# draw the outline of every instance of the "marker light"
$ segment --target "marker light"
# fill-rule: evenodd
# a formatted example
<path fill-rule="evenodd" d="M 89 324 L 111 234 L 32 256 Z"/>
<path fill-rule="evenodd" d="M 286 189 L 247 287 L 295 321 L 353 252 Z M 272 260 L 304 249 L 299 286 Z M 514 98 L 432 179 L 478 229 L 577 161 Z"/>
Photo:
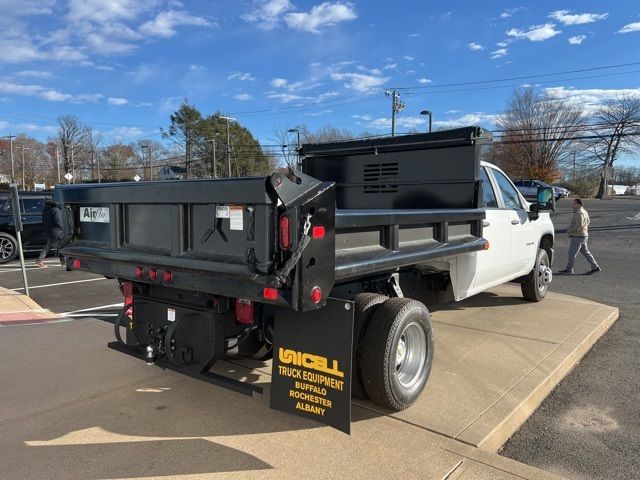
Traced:
<path fill-rule="evenodd" d="M 276 300 L 278 297 L 278 290 L 275 288 L 269 287 L 265 287 L 263 290 L 263 297 L 268 300 Z"/>
<path fill-rule="evenodd" d="M 135 277 L 138 279 L 142 279 L 144 275 L 144 271 L 143 267 L 139 266 L 137 266 L 135 270 Z"/>
<path fill-rule="evenodd" d="M 311 295 L 311 299 L 314 304 L 318 304 L 321 301 L 322 297 L 322 291 L 320 287 L 317 286 L 312 289 Z"/>
<path fill-rule="evenodd" d="M 80 269 L 81 265 L 81 264 L 80 260 L 76 258 L 76 259 L 73 260 L 72 265 L 73 269 Z"/>
<path fill-rule="evenodd" d="M 323 226 L 314 226 L 312 230 L 312 237 L 315 239 L 320 239 L 324 237 L 325 235 L 325 227 Z"/>
<path fill-rule="evenodd" d="M 148 275 L 149 279 L 153 281 L 157 280 L 158 276 L 158 273 L 156 268 L 150 268 Z"/>
<path fill-rule="evenodd" d="M 253 307 L 253 303 L 249 300 L 237 298 L 235 304 L 235 310 L 236 320 L 240 323 L 247 325 L 253 324 L 253 315 L 254 311 Z"/>
<path fill-rule="evenodd" d="M 168 283 L 172 281 L 173 277 L 173 275 L 171 271 L 164 271 L 163 276 L 163 282 Z"/>

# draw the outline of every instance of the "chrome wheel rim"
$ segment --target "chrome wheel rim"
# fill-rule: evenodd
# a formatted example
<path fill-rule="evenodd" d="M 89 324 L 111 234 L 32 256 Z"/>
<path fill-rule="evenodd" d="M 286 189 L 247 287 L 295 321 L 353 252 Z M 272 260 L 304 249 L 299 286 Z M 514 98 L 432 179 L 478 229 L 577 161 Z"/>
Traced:
<path fill-rule="evenodd" d="M 550 270 L 549 269 L 545 261 L 542 258 L 538 267 L 537 284 L 539 292 L 541 293 L 545 292 L 548 287 L 548 283 L 547 278 L 551 274 L 546 270 Z"/>
<path fill-rule="evenodd" d="M 1 238 L 3 239 L 0 239 L 0 256 L 2 259 L 6 259 L 11 257 L 14 252 L 14 247 L 13 243 L 9 240 L 5 238 Z"/>
<path fill-rule="evenodd" d="M 401 333 L 400 338 L 396 347 L 395 368 L 397 378 L 399 383 L 405 388 L 411 388 L 419 382 L 422 376 L 427 354 L 427 340 L 424 330 L 420 324 L 416 322 L 409 322 Z"/>

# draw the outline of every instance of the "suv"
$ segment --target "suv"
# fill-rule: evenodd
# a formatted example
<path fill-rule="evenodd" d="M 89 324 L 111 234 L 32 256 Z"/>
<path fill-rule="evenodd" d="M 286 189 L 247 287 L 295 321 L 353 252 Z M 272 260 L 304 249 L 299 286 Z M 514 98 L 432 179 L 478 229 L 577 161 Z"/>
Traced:
<path fill-rule="evenodd" d="M 47 233 L 42 221 L 42 214 L 45 200 L 52 200 L 52 192 L 20 192 L 20 206 L 22 214 L 23 231 L 21 233 L 24 252 L 38 252 L 46 245 Z M 18 253 L 18 249 L 11 201 L 9 192 L 0 192 L 0 264 L 7 263 L 15 259 Z"/>
<path fill-rule="evenodd" d="M 555 199 L 558 200 L 569 195 L 569 191 L 567 189 L 560 187 L 554 187 L 542 181 L 538 180 L 518 180 L 513 182 L 520 192 L 527 198 L 535 198 L 537 194 L 538 187 L 549 188 L 553 188 L 554 192 Z"/>

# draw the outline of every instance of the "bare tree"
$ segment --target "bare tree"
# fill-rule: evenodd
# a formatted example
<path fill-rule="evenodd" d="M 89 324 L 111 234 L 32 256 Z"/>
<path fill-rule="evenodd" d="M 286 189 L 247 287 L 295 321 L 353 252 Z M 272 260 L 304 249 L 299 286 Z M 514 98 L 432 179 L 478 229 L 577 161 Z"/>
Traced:
<path fill-rule="evenodd" d="M 62 158 L 65 173 L 71 171 L 74 173 L 76 156 L 82 159 L 82 155 L 87 153 L 90 148 L 88 131 L 87 127 L 81 123 L 77 117 L 72 115 L 66 115 L 58 117 L 58 131 L 59 151 Z"/>
<path fill-rule="evenodd" d="M 501 135 L 492 152 L 492 159 L 514 178 L 536 178 L 551 183 L 560 177 L 559 166 L 573 158 L 573 140 L 582 133 L 581 125 L 585 122 L 582 108 L 564 100 L 552 97 L 546 94 L 536 95 L 533 87 L 514 91 L 505 111 L 496 122 L 501 131 Z"/>
<path fill-rule="evenodd" d="M 104 159 L 104 179 L 117 180 L 130 179 L 134 176 L 137 169 L 134 158 L 133 152 L 130 146 L 119 143 L 114 143 L 103 150 L 102 155 Z"/>
<path fill-rule="evenodd" d="M 590 141 L 590 149 L 593 163 L 601 172 L 597 198 L 603 198 L 606 192 L 606 172 L 613 166 L 615 161 L 624 153 L 631 153 L 640 149 L 640 97 L 623 96 L 618 99 L 606 102 L 595 111 L 593 119 L 592 135 L 594 139 Z"/>

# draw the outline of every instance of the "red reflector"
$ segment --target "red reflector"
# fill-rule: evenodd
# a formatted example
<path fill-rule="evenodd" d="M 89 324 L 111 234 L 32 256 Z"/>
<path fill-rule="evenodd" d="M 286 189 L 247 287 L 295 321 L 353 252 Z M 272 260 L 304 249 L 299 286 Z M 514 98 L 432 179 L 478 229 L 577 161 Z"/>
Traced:
<path fill-rule="evenodd" d="M 263 297 L 268 300 L 276 300 L 278 297 L 278 290 L 275 288 L 267 287 L 263 289 Z"/>
<path fill-rule="evenodd" d="M 172 272 L 168 271 L 165 271 L 163 274 L 163 282 L 167 283 L 172 281 L 173 277 Z"/>
<path fill-rule="evenodd" d="M 144 275 L 144 271 L 143 267 L 139 266 L 137 266 L 135 270 L 135 277 L 138 279 L 142 279 Z"/>
<path fill-rule="evenodd" d="M 290 218 L 287 214 L 281 215 L 279 220 L 280 232 L 280 245 L 281 249 L 285 250 L 289 250 L 291 246 Z"/>
<path fill-rule="evenodd" d="M 320 287 L 317 286 L 312 289 L 311 296 L 311 298 L 313 303 L 317 304 L 321 301 L 322 297 L 322 291 Z"/>
<path fill-rule="evenodd" d="M 153 268 L 151 268 L 148 273 L 148 275 L 149 279 L 153 281 L 157 280 L 158 276 L 158 274 L 157 269 Z"/>
<path fill-rule="evenodd" d="M 122 290 L 124 297 L 124 304 L 125 306 L 133 304 L 133 282 L 122 282 Z M 129 308 L 126 313 L 130 318 L 133 318 L 133 313 L 132 308 Z"/>
<path fill-rule="evenodd" d="M 240 323 L 248 325 L 253 323 L 253 304 L 250 300 L 242 299 L 236 299 L 235 308 L 236 320 Z"/>
<path fill-rule="evenodd" d="M 76 259 L 73 260 L 72 265 L 73 269 L 80 269 L 81 265 L 81 264 L 80 260 L 76 258 Z"/>
<path fill-rule="evenodd" d="M 325 235 L 325 227 L 323 226 L 314 226 L 312 230 L 312 237 L 315 239 L 320 239 L 324 237 Z"/>

